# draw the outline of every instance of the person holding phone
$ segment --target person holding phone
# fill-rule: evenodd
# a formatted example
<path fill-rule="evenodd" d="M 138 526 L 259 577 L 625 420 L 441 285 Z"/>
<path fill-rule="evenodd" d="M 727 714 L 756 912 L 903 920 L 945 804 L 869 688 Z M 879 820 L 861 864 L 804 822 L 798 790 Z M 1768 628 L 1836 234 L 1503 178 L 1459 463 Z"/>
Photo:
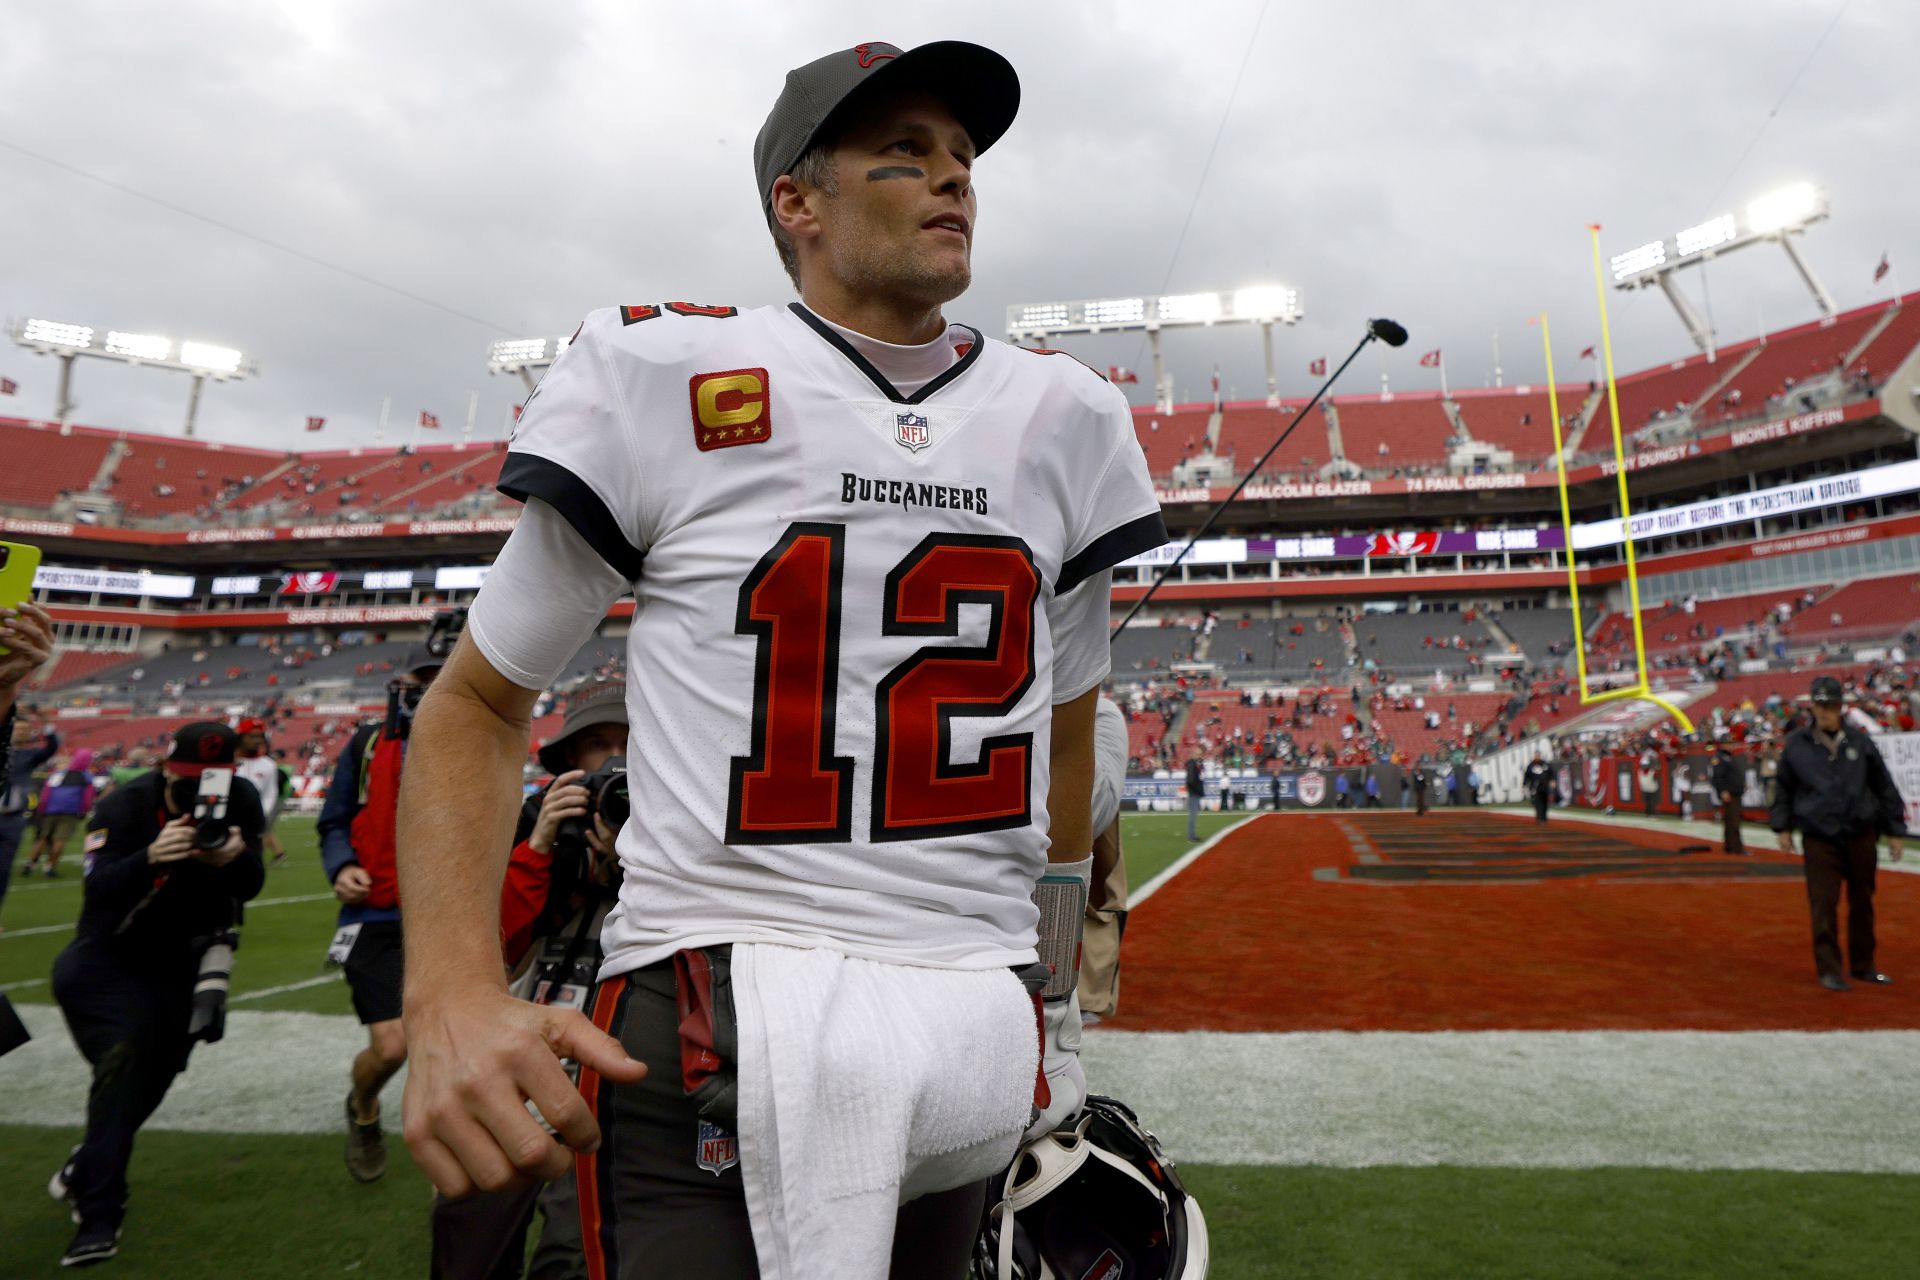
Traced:
<path fill-rule="evenodd" d="M 54 961 L 51 987 L 78 1048 L 93 1067 L 84 1140 L 49 1183 L 49 1193 L 71 1206 L 80 1226 L 61 1261 L 63 1266 L 88 1265 L 116 1255 L 128 1197 L 127 1171 L 136 1134 L 187 1064 L 194 991 L 202 951 L 237 922 L 238 905 L 256 897 L 265 880 L 260 846 L 264 823 L 259 798 L 247 780 L 231 776 L 238 737 L 225 724 L 196 721 L 175 731 L 163 766 L 116 789 L 97 806 L 86 833 L 84 899 L 75 937 Z M 196 804 L 209 781 L 228 783 L 225 821 L 196 819 Z"/>
<path fill-rule="evenodd" d="M 4 902 L 12 865 L 28 820 L 28 790 L 33 770 L 58 751 L 58 737 L 49 731 L 42 749 L 33 748 L 15 702 L 27 678 L 47 660 L 52 646 L 52 619 L 42 608 L 22 598 L 0 608 L 0 717 L 5 721 L 0 727 L 0 903 Z M 0 589 L 6 585 L 6 577 L 0 573 Z"/>

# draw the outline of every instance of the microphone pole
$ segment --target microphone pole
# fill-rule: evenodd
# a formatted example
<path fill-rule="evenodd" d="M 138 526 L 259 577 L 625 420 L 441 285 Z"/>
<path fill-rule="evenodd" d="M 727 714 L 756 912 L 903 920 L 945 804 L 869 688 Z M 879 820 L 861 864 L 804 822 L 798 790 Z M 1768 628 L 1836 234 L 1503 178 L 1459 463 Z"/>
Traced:
<path fill-rule="evenodd" d="M 1262 455 L 1247 471 L 1226 498 L 1219 503 L 1198 531 L 1190 536 L 1171 562 L 1165 565 L 1143 596 L 1137 601 L 1113 631 L 1110 642 L 1118 638 L 1184 559 L 1199 539 L 1212 529 L 1229 506 L 1261 470 L 1272 455 L 1286 440 L 1304 417 L 1326 394 L 1334 383 L 1368 344 L 1377 339 L 1397 348 L 1407 341 L 1407 331 L 1392 320 L 1369 320 L 1367 333 L 1343 362 L 1333 372 Z"/>

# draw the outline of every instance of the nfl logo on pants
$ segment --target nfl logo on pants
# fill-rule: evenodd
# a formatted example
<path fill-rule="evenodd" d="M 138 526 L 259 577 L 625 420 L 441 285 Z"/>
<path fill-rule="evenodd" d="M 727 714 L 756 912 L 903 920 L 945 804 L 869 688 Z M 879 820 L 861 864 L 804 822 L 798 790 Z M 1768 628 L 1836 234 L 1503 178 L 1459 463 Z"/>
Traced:
<path fill-rule="evenodd" d="M 708 1121 L 699 1121 L 696 1148 L 696 1160 L 699 1167 L 717 1176 L 738 1163 L 738 1151 L 737 1140 L 733 1134 Z"/>
<path fill-rule="evenodd" d="M 895 441 L 910 451 L 917 451 L 927 446 L 930 442 L 929 420 L 924 416 L 902 411 L 896 415 Z"/>

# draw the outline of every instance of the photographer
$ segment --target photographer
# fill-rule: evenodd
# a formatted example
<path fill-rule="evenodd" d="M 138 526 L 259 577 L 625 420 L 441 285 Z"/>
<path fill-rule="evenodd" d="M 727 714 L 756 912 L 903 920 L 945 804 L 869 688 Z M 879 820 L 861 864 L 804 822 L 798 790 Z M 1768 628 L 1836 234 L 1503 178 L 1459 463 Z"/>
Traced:
<path fill-rule="evenodd" d="M 126 1174 L 136 1132 L 164 1097 L 175 1075 L 184 1069 L 194 1039 L 218 1040 L 223 1028 L 224 985 L 240 904 L 255 897 L 265 880 L 261 858 L 262 810 L 250 783 L 231 774 L 237 737 L 223 724 L 200 721 L 176 730 L 163 765 L 115 790 L 96 807 L 85 838 L 84 899 L 75 937 L 53 964 L 52 987 L 77 1046 L 94 1068 L 84 1141 L 50 1184 L 50 1192 L 70 1203 L 81 1225 L 61 1264 L 83 1265 L 115 1256 L 127 1198 Z M 200 800 L 221 770 L 230 786 L 223 814 Z M 219 972 L 217 1004 L 195 993 Z"/>
<path fill-rule="evenodd" d="M 539 760 L 553 780 L 523 806 L 503 890 L 501 909 L 503 952 L 514 996 L 583 1010 L 602 959 L 599 937 L 601 922 L 618 895 L 619 869 L 612 845 L 625 810 L 624 765 L 628 724 L 623 680 L 586 684 L 571 696 L 560 734 L 539 751 Z M 573 1177 L 454 1200 L 436 1197 L 433 1215 L 433 1276 L 518 1280 L 536 1206 L 546 1221 L 528 1269 L 529 1280 L 564 1280 L 585 1274 L 579 1211 Z"/>
<path fill-rule="evenodd" d="M 388 713 L 380 723 L 362 726 L 341 752 L 317 826 L 324 870 L 341 907 L 327 961 L 343 967 L 357 1017 L 368 1030 L 368 1044 L 352 1062 L 350 1091 L 345 1103 L 347 1134 L 345 1161 L 350 1174 L 361 1183 L 379 1179 L 387 1169 L 380 1103 L 381 1090 L 406 1061 L 407 1048 L 401 1020 L 403 969 L 401 914 L 395 866 L 395 825 L 401 777 L 414 710 L 444 661 L 426 648 L 410 651 L 403 670 L 388 684 Z"/>

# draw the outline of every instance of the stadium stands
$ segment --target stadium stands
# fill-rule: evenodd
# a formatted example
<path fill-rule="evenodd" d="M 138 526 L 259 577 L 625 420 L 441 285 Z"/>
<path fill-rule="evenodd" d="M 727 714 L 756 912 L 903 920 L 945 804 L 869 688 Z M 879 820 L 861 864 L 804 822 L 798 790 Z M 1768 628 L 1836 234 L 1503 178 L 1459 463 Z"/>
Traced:
<path fill-rule="evenodd" d="M 83 490 L 91 484 L 111 445 L 110 435 L 82 431 L 64 437 L 57 430 L 15 419 L 0 419 L 0 456 L 6 459 L 6 467 L 0 467 L 0 504 L 41 510 L 52 505 L 62 494 Z"/>
<path fill-rule="evenodd" d="M 1723 350 L 1711 363 L 1702 353 L 1664 367 L 1616 379 L 1620 422 L 1623 436 L 1629 436 L 1650 424 L 1657 415 L 1670 415 L 1686 411 L 1728 373 L 1737 353 Z M 1588 450 L 1609 447 L 1611 427 L 1604 385 L 1583 443 Z"/>
<path fill-rule="evenodd" d="M 405 456 L 399 451 L 372 451 L 352 450 L 348 452 L 308 454 L 294 459 L 295 465 L 280 471 L 231 500 L 234 508 L 274 506 L 299 515 L 327 514 L 354 503 L 343 495 L 357 494 L 362 477 L 373 477 L 399 466 Z"/>
<path fill-rule="evenodd" d="M 1236 473 L 1251 466 L 1268 448 L 1305 401 L 1283 402 L 1278 411 L 1264 407 L 1224 409 L 1217 452 L 1234 460 Z M 1316 470 L 1330 462 L 1332 449 L 1325 412 L 1319 407 L 1307 415 L 1267 465 L 1267 476 L 1296 475 L 1303 469 Z"/>
<path fill-rule="evenodd" d="M 1460 670 L 1472 664 L 1475 658 L 1497 655 L 1489 631 L 1458 613 L 1422 613 L 1418 614 L 1362 614 L 1353 623 L 1357 651 L 1362 661 L 1371 659 L 1379 668 L 1405 676 L 1438 670 Z"/>
<path fill-rule="evenodd" d="M 1149 473 L 1158 479 L 1168 476 L 1176 464 L 1201 450 L 1205 442 L 1210 414 L 1204 411 L 1162 413 L 1150 408 L 1134 409 L 1135 431 L 1146 457 Z"/>
<path fill-rule="evenodd" d="M 118 501 L 124 514 L 136 518 L 191 513 L 211 507 L 227 490 L 250 484 L 280 464 L 280 455 L 260 450 L 230 448 L 201 442 L 146 435 L 123 436 L 123 451 L 108 485 L 108 493 Z"/>
<path fill-rule="evenodd" d="M 479 495 L 492 495 L 505 455 L 505 445 L 491 445 L 484 452 L 453 460 L 442 461 L 430 458 L 423 463 L 422 476 L 430 477 L 419 483 L 393 491 L 381 505 L 388 510 L 431 512 Z"/>
<path fill-rule="evenodd" d="M 1456 393 L 1455 400 L 1463 423 L 1474 440 L 1512 451 L 1516 462 L 1529 463 L 1551 458 L 1554 453 L 1550 397 L 1546 391 L 1491 390 Z M 1560 412 L 1574 422 L 1563 426 L 1563 435 L 1569 434 L 1589 394 L 1584 384 L 1568 384 L 1558 389 Z M 1343 429 L 1347 418 L 1342 408 Z"/>
<path fill-rule="evenodd" d="M 1920 623 L 1920 580 L 1909 574 L 1856 580 L 1817 600 L 1813 606 L 1796 614 L 1786 629 L 1796 642 L 1803 643 L 1829 638 L 1869 636 L 1891 638 Z"/>
<path fill-rule="evenodd" d="M 1240 678 L 1258 672 L 1298 678 L 1318 672 L 1337 676 L 1349 666 L 1346 644 L 1338 626 L 1328 619 L 1288 618 L 1269 623 L 1257 622 L 1244 629 L 1225 624 L 1216 631 L 1209 651 L 1210 659 Z"/>
<path fill-rule="evenodd" d="M 1696 601 L 1692 614 L 1687 613 L 1683 601 L 1643 600 L 1642 629 L 1649 650 L 1655 653 L 1691 647 L 1724 634 L 1740 633 L 1764 621 L 1781 604 L 1797 605 L 1809 591 L 1817 599 L 1832 588 L 1825 586 L 1780 589 L 1715 600 Z M 1595 649 L 1631 648 L 1633 640 L 1630 613 L 1608 613 L 1591 634 Z"/>
<path fill-rule="evenodd" d="M 50 690 L 69 685 L 83 683 L 95 674 L 115 667 L 125 662 L 130 656 L 123 652 L 108 652 L 77 649 L 62 649 L 57 651 L 52 662 L 29 681 L 32 688 Z"/>
<path fill-rule="evenodd" d="M 1410 760 L 1439 754 L 1445 745 L 1461 740 L 1470 724 L 1476 733 L 1487 729 L 1511 699 L 1511 694 L 1429 694 L 1424 696 L 1425 709 L 1397 709 L 1391 706 L 1382 708 L 1374 717 L 1375 732 L 1392 743 L 1396 752 Z M 1438 727 L 1429 729 L 1425 723 L 1429 710 L 1439 716 Z"/>
<path fill-rule="evenodd" d="M 1557 609 L 1517 609 L 1500 612 L 1491 619 L 1519 646 L 1522 654 L 1535 664 L 1550 662 L 1559 654 L 1570 652 L 1573 644 L 1573 615 L 1570 608 Z"/>
<path fill-rule="evenodd" d="M 1117 680 L 1132 674 L 1164 671 L 1175 662 L 1191 660 L 1200 637 L 1199 631 L 1183 626 L 1157 626 L 1143 621 L 1137 622 L 1115 638 L 1111 652 L 1112 673 Z"/>
<path fill-rule="evenodd" d="M 1370 396 L 1339 397 L 1333 402 L 1347 460 L 1368 469 L 1438 464 L 1447 459 L 1447 441 L 1455 431 L 1438 396 L 1422 395 L 1385 400 Z"/>
<path fill-rule="evenodd" d="M 1901 300 L 1899 308 L 1885 329 L 1867 345 L 1849 366 L 1850 370 L 1864 374 L 1873 380 L 1876 387 L 1882 384 L 1920 343 L 1920 294 L 1910 294 Z"/>
<path fill-rule="evenodd" d="M 1749 416 L 1765 412 L 1770 398 L 1789 393 L 1791 388 L 1817 377 L 1842 371 L 1848 354 L 1879 320 L 1884 307 L 1875 307 L 1767 336 L 1751 359 L 1697 414 L 1702 422 Z M 1742 354 L 1753 345 L 1747 344 L 1727 354 L 1730 359 Z"/>

